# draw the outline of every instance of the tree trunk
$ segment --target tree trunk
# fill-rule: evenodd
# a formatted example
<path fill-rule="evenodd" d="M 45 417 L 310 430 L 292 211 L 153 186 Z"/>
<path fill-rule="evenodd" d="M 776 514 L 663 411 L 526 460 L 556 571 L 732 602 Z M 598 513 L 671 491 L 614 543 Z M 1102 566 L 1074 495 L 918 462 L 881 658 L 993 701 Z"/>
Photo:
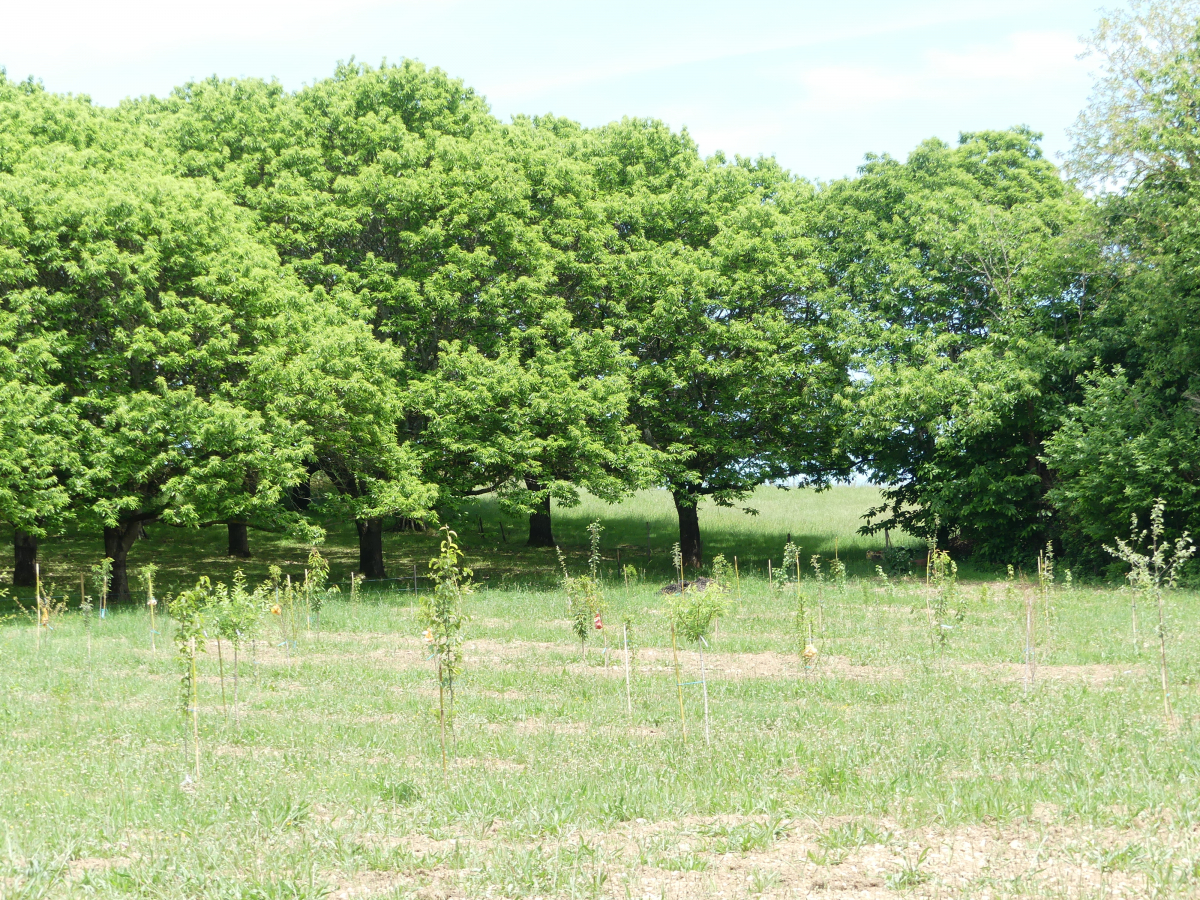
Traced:
<path fill-rule="evenodd" d="M 372 518 L 365 520 L 357 520 L 356 525 L 359 536 L 359 549 L 360 553 L 359 568 L 359 573 L 369 579 L 382 579 L 386 577 L 383 560 L 382 545 L 382 518 Z"/>
<path fill-rule="evenodd" d="M 555 547 L 556 543 L 552 535 L 551 502 L 548 492 L 544 499 L 537 501 L 537 508 L 530 514 L 528 546 L 533 547 Z M 533 493 L 541 490 L 540 483 L 528 477 L 525 479 L 527 488 Z"/>
<path fill-rule="evenodd" d="M 20 587 L 34 586 L 36 579 L 35 567 L 38 555 L 38 541 L 37 537 L 18 528 L 14 532 L 14 564 L 13 585 Z"/>
<path fill-rule="evenodd" d="M 248 525 L 243 522 L 230 522 L 228 526 L 228 556 L 246 559 L 251 557 L 251 553 L 248 540 Z"/>
<path fill-rule="evenodd" d="M 143 536 L 143 520 L 121 520 L 116 527 L 104 527 L 105 556 L 112 560 L 109 590 L 109 603 L 127 603 L 131 598 L 128 579 L 127 560 L 128 552 L 139 538 Z"/>
<path fill-rule="evenodd" d="M 312 504 L 311 475 L 301 482 L 287 488 L 285 492 L 285 507 L 292 511 L 303 512 L 307 511 Z"/>
<path fill-rule="evenodd" d="M 698 520 L 698 495 L 685 489 L 673 492 L 679 525 L 679 541 L 684 565 L 696 568 L 702 567 L 702 545 Z"/>

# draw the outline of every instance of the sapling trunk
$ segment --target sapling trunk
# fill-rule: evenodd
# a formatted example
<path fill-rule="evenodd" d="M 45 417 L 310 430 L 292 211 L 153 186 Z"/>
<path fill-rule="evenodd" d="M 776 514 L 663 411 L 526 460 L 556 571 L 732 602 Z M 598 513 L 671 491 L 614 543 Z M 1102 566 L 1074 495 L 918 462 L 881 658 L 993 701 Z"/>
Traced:
<path fill-rule="evenodd" d="M 671 633 L 673 657 L 679 704 L 683 737 L 685 742 L 687 739 L 687 732 L 681 681 L 680 675 L 675 627 L 673 623 L 671 629 Z"/>
<path fill-rule="evenodd" d="M 1135 655 L 1140 655 L 1140 644 L 1138 630 L 1137 599 L 1137 590 L 1135 589 L 1132 595 L 1132 602 L 1131 606 L 1132 618 L 1132 632 Z"/>
<path fill-rule="evenodd" d="M 87 648 L 88 658 L 91 659 L 91 635 L 90 612 L 85 590 L 85 577 L 82 571 L 80 573 L 80 584 L 81 608 L 84 612 L 87 638 Z"/>
<path fill-rule="evenodd" d="M 223 714 L 227 722 L 228 719 L 228 709 L 226 701 L 225 680 L 224 676 L 223 661 L 222 642 L 219 633 L 216 640 L 218 650 L 219 672 L 221 687 Z"/>
<path fill-rule="evenodd" d="M 1034 630 L 1035 614 L 1033 598 L 1030 592 L 1027 588 L 1024 594 L 1026 613 L 1025 644 L 1026 676 L 1025 687 L 1027 693 L 1034 687 L 1036 674 L 1034 646 Z"/>
<path fill-rule="evenodd" d="M 445 721 L 445 683 L 442 668 L 442 662 L 439 658 L 438 666 L 439 688 L 439 719 L 441 748 L 443 767 L 443 774 L 446 775 L 448 770 L 446 748 Z"/>
<path fill-rule="evenodd" d="M 239 681 L 239 648 L 240 640 L 233 641 L 234 665 L 233 677 L 234 685 L 234 693 L 233 706 L 235 729 L 238 724 Z"/>
<path fill-rule="evenodd" d="M 42 617 L 41 585 L 40 580 L 40 565 L 35 563 L 34 569 L 35 571 L 35 643 L 36 649 L 40 654 L 40 641 Z"/>

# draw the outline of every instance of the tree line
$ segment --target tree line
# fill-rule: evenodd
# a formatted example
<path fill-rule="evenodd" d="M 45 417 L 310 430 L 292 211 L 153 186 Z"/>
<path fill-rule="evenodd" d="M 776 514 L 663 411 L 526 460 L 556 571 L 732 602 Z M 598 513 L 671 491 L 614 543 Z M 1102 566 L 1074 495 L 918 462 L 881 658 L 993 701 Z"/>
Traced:
<path fill-rule="evenodd" d="M 1045 158 L 1031 129 L 964 133 L 956 146 L 930 139 L 904 159 L 870 155 L 855 177 L 822 184 L 795 177 L 771 158 L 703 157 L 687 133 L 633 117 L 592 129 L 553 115 L 500 122 L 469 86 L 412 60 L 376 68 L 353 63 L 294 93 L 267 81 L 209 79 L 110 108 L 0 76 L 0 518 L 13 527 L 16 583 L 30 580 L 40 538 L 71 525 L 102 531 L 116 598 L 129 595 L 125 559 L 147 523 L 228 527 L 231 554 L 249 554 L 248 528 L 316 535 L 321 516 L 356 522 L 362 575 L 383 578 L 382 534 L 389 521 L 431 521 L 468 497 L 494 491 L 507 510 L 529 515 L 529 544 L 552 546 L 551 500 L 571 505 L 582 489 L 609 500 L 650 485 L 671 491 L 686 563 L 703 562 L 698 500 L 737 505 L 762 483 L 795 478 L 818 488 L 860 470 L 886 487 L 864 529 L 902 528 L 991 561 L 1020 560 L 1051 539 L 1082 562 L 1100 566 L 1099 548 L 1162 495 L 1171 529 L 1200 528 L 1196 186 L 1200 9 L 1194 4 L 1144 5 L 1101 23 L 1094 40 L 1105 66 L 1065 172 Z"/>

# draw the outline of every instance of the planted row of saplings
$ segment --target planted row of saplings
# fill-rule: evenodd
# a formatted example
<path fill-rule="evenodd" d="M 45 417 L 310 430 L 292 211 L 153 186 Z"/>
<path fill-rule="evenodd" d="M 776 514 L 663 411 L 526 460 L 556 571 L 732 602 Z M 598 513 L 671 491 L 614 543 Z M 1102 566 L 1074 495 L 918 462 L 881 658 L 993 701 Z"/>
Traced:
<path fill-rule="evenodd" d="M 322 605 L 339 589 L 328 584 L 329 563 L 313 549 L 303 579 L 297 583 L 273 566 L 267 580 L 251 590 L 239 571 L 229 586 L 201 577 L 194 587 L 164 601 L 176 624 L 173 637 L 181 669 L 180 706 L 189 727 L 191 767 L 196 778 L 200 773 L 197 659 L 216 640 L 223 713 L 228 716 L 223 646 L 229 644 L 233 665 L 232 710 L 236 725 L 239 705 L 239 657 L 247 641 L 252 654 L 268 620 L 278 629 L 279 645 L 290 658 L 301 631 L 319 630 Z M 455 532 L 443 526 L 439 554 L 428 562 L 434 589 L 420 597 L 418 613 L 439 686 L 439 728 L 444 768 L 446 764 L 446 730 L 453 725 L 455 683 L 461 674 L 463 630 L 469 619 L 463 603 L 472 592 L 472 571 L 465 566 Z M 681 643 L 699 652 L 707 742 L 711 734 L 704 650 L 720 617 L 726 613 L 731 586 L 740 594 L 739 574 L 720 555 L 713 560 L 711 577 L 693 585 L 684 582 L 681 553 L 677 544 L 672 553 L 680 581 L 666 591 L 675 677 L 683 736 L 687 735 L 683 689 L 694 684 L 681 682 L 678 652 Z M 1172 545 L 1163 544 L 1163 503 L 1159 500 L 1152 510 L 1149 530 L 1140 531 L 1135 517 L 1131 539 L 1108 550 L 1129 564 L 1134 636 L 1137 644 L 1137 597 L 1148 597 L 1156 603 L 1163 702 L 1169 723 L 1174 724 L 1167 673 L 1164 589 L 1174 587 L 1181 567 L 1192 555 L 1194 548 L 1187 534 Z M 571 575 L 561 552 L 559 558 L 568 615 L 583 654 L 590 634 L 603 635 L 606 665 L 609 650 L 604 618 L 608 609 L 599 572 L 601 524 L 597 521 L 588 526 L 591 547 L 587 574 Z M 816 663 L 818 634 L 824 631 L 822 591 L 827 581 L 819 557 L 812 557 L 813 581 L 817 587 L 815 609 L 801 583 L 801 549 L 790 542 L 785 546 L 781 577 L 769 580 L 772 591 L 794 590 L 796 642 L 806 669 Z M 965 617 L 965 596 L 958 586 L 956 563 L 931 540 L 923 596 L 934 648 L 945 648 L 950 633 Z M 1053 551 L 1049 546 L 1039 557 L 1037 591 L 1024 586 L 1026 687 L 1031 689 L 1034 677 L 1034 625 L 1039 598 L 1049 624 L 1055 576 Z M 52 601 L 53 589 L 44 592 L 39 578 L 33 612 L 39 647 L 66 609 L 64 601 Z M 148 644 L 157 650 L 155 566 L 146 566 L 139 572 L 150 614 Z M 627 615 L 621 624 L 628 712 L 632 715 L 630 649 L 634 621 Z M 107 613 L 108 560 L 92 568 L 92 583 L 99 595 L 99 619 Z M 81 580 L 80 610 L 87 630 L 89 656 L 95 604 Z M 830 565 L 829 579 L 841 592 L 846 589 L 844 570 L 835 556 Z M 1005 589 L 1006 599 L 1016 599 L 1018 588 L 1011 565 Z M 876 575 L 889 594 L 894 585 L 880 568 Z M 351 601 L 357 601 L 359 578 L 351 578 Z"/>

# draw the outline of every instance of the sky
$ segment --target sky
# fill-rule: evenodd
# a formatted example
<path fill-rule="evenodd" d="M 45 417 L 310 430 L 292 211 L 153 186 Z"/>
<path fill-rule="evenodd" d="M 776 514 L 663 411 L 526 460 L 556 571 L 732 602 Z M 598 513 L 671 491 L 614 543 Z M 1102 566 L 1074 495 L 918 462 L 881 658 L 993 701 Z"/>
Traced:
<path fill-rule="evenodd" d="M 1079 58 L 1082 38 L 1092 31 L 1106 5 L 1092 0 L 743 0 L 741 4 L 703 0 L 336 0 L 203 0 L 194 3 L 0 0 L 0 63 L 11 78 L 36 77 L 51 91 L 87 94 L 105 106 L 130 96 L 167 94 L 175 85 L 207 76 L 276 78 L 290 90 L 326 77 L 342 59 L 370 63 L 412 57 L 461 79 L 487 98 L 496 116 L 554 113 L 594 126 L 626 116 L 653 117 L 689 131 L 704 153 L 773 157 L 799 176 L 826 180 L 853 174 L 867 152 L 902 157 L 930 136 L 954 143 L 960 132 L 1025 124 L 1045 134 L 1045 152 L 1053 159 L 1069 149 L 1067 130 L 1088 98 L 1094 62 Z"/>

